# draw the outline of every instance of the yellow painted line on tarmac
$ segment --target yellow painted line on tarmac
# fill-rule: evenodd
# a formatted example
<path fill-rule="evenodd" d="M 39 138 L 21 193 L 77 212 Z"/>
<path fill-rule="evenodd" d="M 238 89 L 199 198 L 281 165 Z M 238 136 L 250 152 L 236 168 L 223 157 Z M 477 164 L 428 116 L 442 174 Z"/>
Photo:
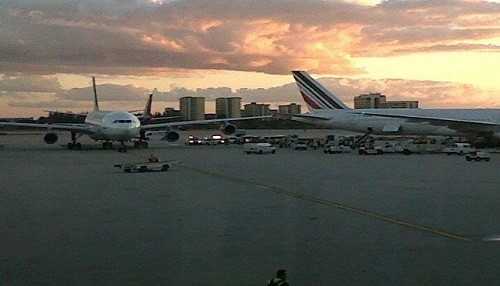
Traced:
<path fill-rule="evenodd" d="M 450 232 L 427 226 L 407 221 L 397 219 L 361 209 L 327 200 L 313 197 L 275 187 L 263 185 L 237 178 L 189 166 L 184 165 L 178 167 L 202 174 L 242 184 L 247 186 L 256 187 L 260 189 L 292 197 L 325 205 L 352 212 L 379 220 L 396 224 L 410 228 L 457 240 L 468 242 L 472 241 L 472 239 L 461 235 L 455 234 Z"/>

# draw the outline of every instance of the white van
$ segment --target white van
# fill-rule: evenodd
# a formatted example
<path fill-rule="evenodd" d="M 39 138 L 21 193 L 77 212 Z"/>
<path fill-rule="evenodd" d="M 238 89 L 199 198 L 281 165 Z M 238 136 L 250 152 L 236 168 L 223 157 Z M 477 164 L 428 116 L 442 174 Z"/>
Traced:
<path fill-rule="evenodd" d="M 245 144 L 244 145 L 244 152 L 247 154 L 255 153 L 258 154 L 263 154 L 267 153 L 274 154 L 276 153 L 276 148 L 272 145 L 268 143 L 247 143 Z"/>
<path fill-rule="evenodd" d="M 468 143 L 452 143 L 452 144 L 448 146 L 443 149 L 443 153 L 448 154 L 446 155 L 457 154 L 462 155 L 467 154 L 476 150 Z"/>

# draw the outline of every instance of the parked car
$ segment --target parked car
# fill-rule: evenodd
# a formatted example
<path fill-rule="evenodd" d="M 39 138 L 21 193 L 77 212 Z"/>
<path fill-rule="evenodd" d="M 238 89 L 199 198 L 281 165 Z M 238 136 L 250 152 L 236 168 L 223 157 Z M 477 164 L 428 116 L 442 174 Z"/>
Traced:
<path fill-rule="evenodd" d="M 490 161 L 490 157 L 491 157 L 489 153 L 485 151 L 473 151 L 466 155 L 466 157 L 465 157 L 467 161 L 476 161 L 478 162 L 483 160 L 486 161 Z"/>
<path fill-rule="evenodd" d="M 343 145 L 339 146 L 335 145 L 329 145 L 324 148 L 324 153 L 327 154 L 334 154 L 349 153 L 351 152 L 351 148 Z"/>
<path fill-rule="evenodd" d="M 448 146 L 443 149 L 443 153 L 447 154 L 448 155 L 455 154 L 462 155 L 467 154 L 476 150 L 468 143 L 452 143 L 452 144 Z"/>
<path fill-rule="evenodd" d="M 272 145 L 269 143 L 247 143 L 245 144 L 244 145 L 244 152 L 247 154 L 255 153 L 256 154 L 275 154 L 276 152 L 276 148 Z"/>
<path fill-rule="evenodd" d="M 303 142 L 298 142 L 295 146 L 295 148 L 293 149 L 297 150 L 304 151 L 308 149 L 308 147 L 307 143 Z"/>

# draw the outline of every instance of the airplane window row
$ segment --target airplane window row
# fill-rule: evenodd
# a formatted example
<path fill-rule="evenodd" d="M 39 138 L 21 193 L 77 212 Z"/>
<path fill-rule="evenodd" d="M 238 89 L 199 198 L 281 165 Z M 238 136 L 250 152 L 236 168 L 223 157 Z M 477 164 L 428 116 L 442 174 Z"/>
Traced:
<path fill-rule="evenodd" d="M 132 120 L 114 120 L 113 123 L 132 123 Z"/>

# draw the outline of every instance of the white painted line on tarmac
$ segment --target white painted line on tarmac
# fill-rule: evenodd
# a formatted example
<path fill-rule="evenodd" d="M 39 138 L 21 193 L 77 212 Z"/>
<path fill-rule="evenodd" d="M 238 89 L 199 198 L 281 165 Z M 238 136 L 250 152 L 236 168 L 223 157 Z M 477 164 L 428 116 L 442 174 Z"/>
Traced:
<path fill-rule="evenodd" d="M 483 241 L 496 242 L 500 242 L 500 235 L 494 235 L 492 236 L 491 236 L 483 238 Z"/>
<path fill-rule="evenodd" d="M 292 197 L 299 199 L 317 203 L 352 212 L 379 220 L 396 224 L 410 228 L 457 240 L 468 242 L 472 241 L 471 238 L 461 235 L 416 223 L 393 218 L 358 208 L 306 195 L 271 186 L 268 186 L 256 183 L 239 178 L 229 176 L 225 174 L 221 174 L 206 170 L 184 165 L 181 168 L 202 174 L 213 177 L 233 182 L 239 183 L 243 185 L 254 187 L 264 190 Z"/>

